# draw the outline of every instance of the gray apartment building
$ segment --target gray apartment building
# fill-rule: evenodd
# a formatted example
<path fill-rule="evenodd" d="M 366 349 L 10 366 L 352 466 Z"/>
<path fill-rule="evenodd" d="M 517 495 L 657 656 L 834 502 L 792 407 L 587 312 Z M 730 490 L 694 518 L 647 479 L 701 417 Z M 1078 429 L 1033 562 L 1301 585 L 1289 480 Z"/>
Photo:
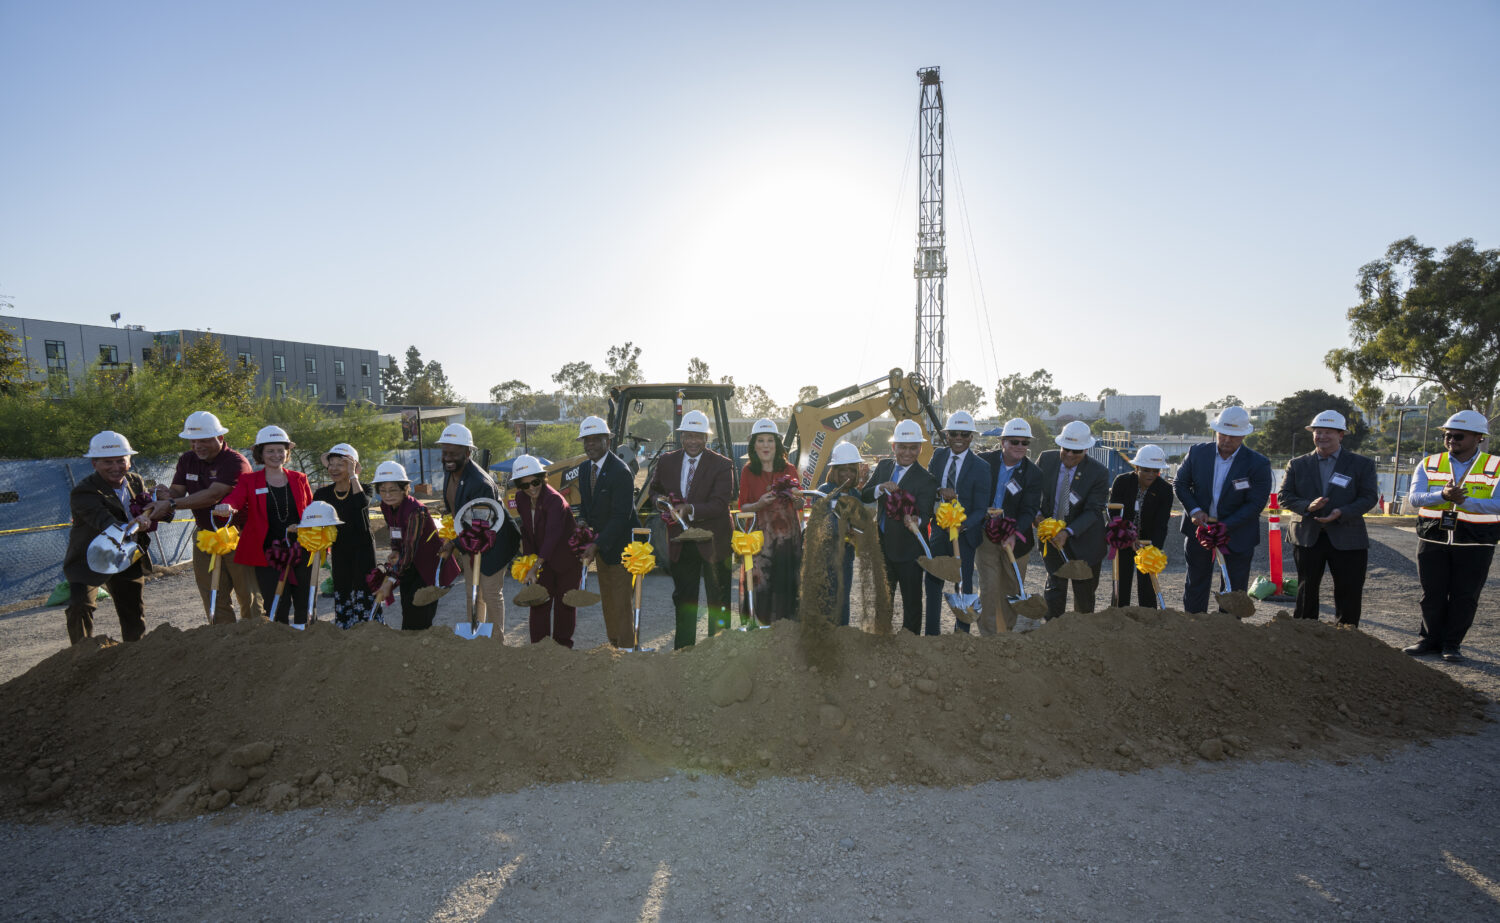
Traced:
<path fill-rule="evenodd" d="M 41 381 L 58 378 L 77 381 L 96 360 L 105 368 L 131 370 L 164 351 L 178 357 L 183 346 L 201 337 L 216 337 L 229 361 L 257 365 L 257 384 L 262 393 L 301 395 L 326 405 L 338 405 L 363 399 L 383 406 L 379 371 L 390 364 L 391 358 L 374 350 L 191 330 L 148 331 L 137 325 L 122 327 L 88 325 L 0 315 L 0 321 L 20 339 L 33 379 Z"/>

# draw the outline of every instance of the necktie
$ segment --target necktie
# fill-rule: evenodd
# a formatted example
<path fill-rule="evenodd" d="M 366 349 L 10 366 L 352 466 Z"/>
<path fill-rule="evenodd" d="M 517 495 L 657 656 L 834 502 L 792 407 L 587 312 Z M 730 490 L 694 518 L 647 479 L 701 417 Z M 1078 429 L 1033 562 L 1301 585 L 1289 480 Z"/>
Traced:
<path fill-rule="evenodd" d="M 1059 519 L 1065 519 L 1070 505 L 1068 496 L 1074 471 L 1064 466 L 1060 470 L 1056 493 L 1053 516 Z"/>
<path fill-rule="evenodd" d="M 693 457 L 688 459 L 688 466 L 684 491 L 685 496 L 691 491 L 696 469 L 697 457 Z"/>
<path fill-rule="evenodd" d="M 943 487 L 951 489 L 955 487 L 956 477 L 956 472 L 958 464 L 956 455 L 950 458 L 945 475 Z"/>

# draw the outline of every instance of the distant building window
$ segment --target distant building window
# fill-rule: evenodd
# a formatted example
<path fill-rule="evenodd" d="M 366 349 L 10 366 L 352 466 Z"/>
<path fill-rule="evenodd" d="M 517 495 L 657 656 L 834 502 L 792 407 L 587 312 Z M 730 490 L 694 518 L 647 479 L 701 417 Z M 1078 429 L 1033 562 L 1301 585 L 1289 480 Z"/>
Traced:
<path fill-rule="evenodd" d="M 335 396 L 338 401 L 347 401 L 347 390 L 345 385 L 341 383 L 335 384 Z"/>
<path fill-rule="evenodd" d="M 307 392 L 310 397 L 316 398 L 318 395 L 318 387 L 317 383 L 309 383 L 307 386 Z"/>
<path fill-rule="evenodd" d="M 238 352 L 238 362 L 241 367 L 248 367 L 251 362 L 251 354 L 248 352 Z"/>
<path fill-rule="evenodd" d="M 371 365 L 368 363 L 361 363 L 360 365 L 361 373 L 360 371 L 362 377 L 367 378 L 371 376 Z"/>
<path fill-rule="evenodd" d="M 285 359 L 284 355 L 278 354 L 273 354 L 272 361 L 272 370 L 275 372 L 285 372 Z"/>
<path fill-rule="evenodd" d="M 65 373 L 67 369 L 66 346 L 64 341 L 49 340 L 45 342 L 45 354 L 48 372 L 60 371 Z"/>
<path fill-rule="evenodd" d="M 99 356 L 102 363 L 114 364 L 118 363 L 118 346 L 101 344 L 99 347 Z"/>
<path fill-rule="evenodd" d="M 142 356 L 143 362 L 150 362 L 154 354 L 153 348 L 149 347 L 143 347 L 142 352 Z"/>
<path fill-rule="evenodd" d="M 334 372 L 335 376 L 341 377 L 345 375 L 345 365 L 343 360 L 334 360 Z"/>
<path fill-rule="evenodd" d="M 310 357 L 305 357 L 305 370 L 308 375 L 317 374 L 317 365 L 315 357 L 308 356 Z"/>
<path fill-rule="evenodd" d="M 370 386 L 361 386 L 361 393 L 363 398 L 367 400 L 372 400 L 372 390 Z"/>
<path fill-rule="evenodd" d="M 272 392 L 274 395 L 281 396 L 286 394 L 286 382 L 283 380 L 277 380 L 272 383 Z"/>

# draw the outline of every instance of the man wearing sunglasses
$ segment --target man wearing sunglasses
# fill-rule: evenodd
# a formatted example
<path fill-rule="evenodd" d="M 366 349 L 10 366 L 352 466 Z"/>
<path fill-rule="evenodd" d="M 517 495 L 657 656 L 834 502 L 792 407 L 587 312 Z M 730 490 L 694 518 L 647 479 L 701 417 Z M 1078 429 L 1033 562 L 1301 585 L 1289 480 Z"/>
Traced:
<path fill-rule="evenodd" d="M 1105 533 L 1105 514 L 1110 481 L 1108 468 L 1086 454 L 1097 442 L 1086 422 L 1075 420 L 1066 424 L 1055 439 L 1058 449 L 1043 453 L 1038 461 L 1041 476 L 1042 492 L 1040 516 L 1061 519 L 1066 526 L 1048 542 L 1054 547 L 1044 549 L 1044 563 L 1049 575 L 1044 590 L 1049 619 L 1064 614 L 1070 582 L 1073 590 L 1075 613 L 1095 612 L 1095 599 L 1100 577 L 1100 565 L 1106 552 Z M 1084 561 L 1089 567 L 1092 576 L 1087 579 L 1066 579 L 1054 573 L 1064 564 L 1064 553 L 1069 561 Z"/>
<path fill-rule="evenodd" d="M 1030 554 L 1034 546 L 1034 523 L 1042 504 L 1042 475 L 1040 470 L 1027 456 L 1032 440 L 1032 429 L 1024 418 L 1013 418 L 1003 426 L 1000 449 L 978 455 L 989 467 L 988 509 L 998 509 L 1004 517 L 1014 520 L 1017 532 L 1012 551 L 1023 579 Z M 1011 631 L 1017 629 L 1018 617 L 1006 599 L 1021 592 L 1015 571 L 1004 558 L 998 544 L 986 540 L 981 542 L 976 552 L 982 609 L 978 622 L 981 636 L 993 635 L 999 630 Z M 971 518 L 987 515 L 981 511 L 969 510 Z"/>
<path fill-rule="evenodd" d="M 935 450 L 927 468 L 938 482 L 937 503 L 956 501 L 965 509 L 966 519 L 960 530 L 956 549 L 950 541 L 947 530 L 932 526 L 929 545 L 934 556 L 954 555 L 960 557 L 961 589 L 962 594 L 972 594 L 976 551 L 983 538 L 983 511 L 989 498 L 990 469 L 969 448 L 976 430 L 972 415 L 966 411 L 955 411 L 947 418 L 944 433 L 948 445 Z M 927 573 L 924 577 L 925 597 L 925 634 L 932 635 L 940 634 L 944 581 Z M 970 625 L 960 620 L 955 620 L 955 632 L 970 633 Z"/>
<path fill-rule="evenodd" d="M 1488 420 L 1477 411 L 1465 410 L 1452 415 L 1443 425 L 1445 451 L 1425 457 L 1414 471 L 1408 503 L 1419 512 L 1417 567 L 1422 590 L 1420 641 L 1403 649 L 1408 655 L 1440 654 L 1449 663 L 1465 660 L 1459 648 L 1474 619 L 1479 596 L 1486 581 L 1500 531 L 1500 457 L 1480 451 L 1488 432 Z"/>

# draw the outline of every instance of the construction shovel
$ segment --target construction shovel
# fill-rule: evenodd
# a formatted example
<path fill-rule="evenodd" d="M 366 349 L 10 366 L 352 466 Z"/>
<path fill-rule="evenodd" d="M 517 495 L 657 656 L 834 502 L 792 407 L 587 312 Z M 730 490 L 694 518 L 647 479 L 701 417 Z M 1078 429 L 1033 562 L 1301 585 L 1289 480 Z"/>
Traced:
<path fill-rule="evenodd" d="M 753 582 L 750 578 L 750 565 L 742 561 L 741 574 L 741 582 L 746 608 L 741 614 L 741 623 L 737 631 L 749 631 L 759 626 L 754 613 L 755 609 Z M 735 511 L 736 526 L 742 532 L 750 532 L 757 514 Z"/>
<path fill-rule="evenodd" d="M 664 498 L 658 497 L 657 502 L 658 508 L 670 514 L 683 530 L 673 541 L 680 541 L 699 542 L 711 540 L 713 536 L 709 530 L 689 526 L 676 511 L 672 504 Z"/>
<path fill-rule="evenodd" d="M 599 603 L 602 599 L 599 594 L 586 590 L 588 575 L 588 567 L 584 565 L 579 587 L 565 592 L 563 596 L 563 604 L 576 608 L 591 606 Z"/>
<path fill-rule="evenodd" d="M 1241 620 L 1253 615 L 1255 611 L 1255 603 L 1246 591 L 1233 589 L 1227 567 L 1217 546 L 1210 548 L 1212 562 L 1217 565 L 1220 571 L 1224 592 L 1215 594 L 1215 598 L 1221 609 Z M 1208 522 L 1213 523 L 1218 521 L 1209 517 Z"/>
<path fill-rule="evenodd" d="M 1006 596 L 1007 601 L 1016 615 L 1034 619 L 1044 619 L 1048 611 L 1045 599 L 1027 594 L 1024 585 L 1024 580 L 1010 545 L 1002 542 L 999 546 L 1002 554 L 1012 568 L 1019 590 L 1018 594 Z"/>
<path fill-rule="evenodd" d="M 1111 555 L 1112 572 L 1111 607 L 1119 607 L 1119 548 Z M 1107 521 L 1112 521 L 1123 514 L 1124 504 L 1120 503 L 1107 503 Z"/>
<path fill-rule="evenodd" d="M 468 621 L 455 624 L 455 634 L 464 639 L 471 640 L 481 637 L 489 638 L 493 636 L 493 623 L 486 622 L 482 624 L 478 622 L 478 598 L 480 587 L 481 554 L 471 554 L 471 571 L 469 579 L 471 589 L 466 598 Z"/>
<path fill-rule="evenodd" d="M 933 557 L 929 546 L 916 525 L 907 522 L 907 528 L 916 536 L 925 554 L 918 558 L 918 565 L 925 571 L 945 582 L 957 584 L 961 582 L 961 568 L 958 558 L 951 556 Z"/>
<path fill-rule="evenodd" d="M 632 574 L 634 595 L 633 596 L 633 623 L 632 630 L 634 646 L 618 648 L 623 652 L 651 652 L 655 649 L 641 646 L 640 631 L 641 614 L 643 603 L 644 576 L 639 574 Z M 651 529 L 637 528 L 632 530 L 634 541 L 650 542 L 651 534 Z"/>

